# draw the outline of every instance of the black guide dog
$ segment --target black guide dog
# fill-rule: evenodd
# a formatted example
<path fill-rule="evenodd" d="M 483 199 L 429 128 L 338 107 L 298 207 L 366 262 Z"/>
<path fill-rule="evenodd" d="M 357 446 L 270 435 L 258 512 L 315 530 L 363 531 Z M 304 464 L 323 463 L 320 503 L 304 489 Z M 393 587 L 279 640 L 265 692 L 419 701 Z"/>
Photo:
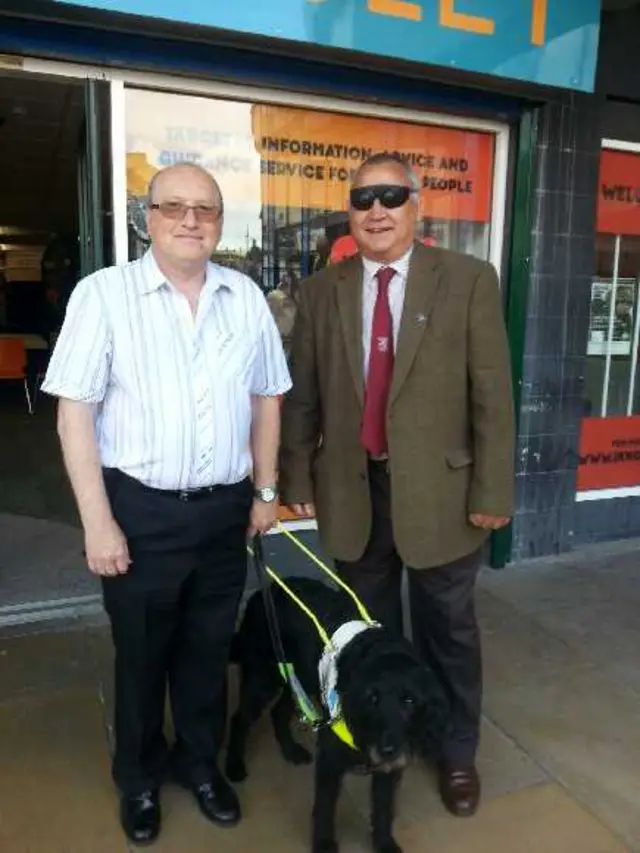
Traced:
<path fill-rule="evenodd" d="M 373 848 L 378 853 L 402 853 L 392 834 L 395 794 L 406 764 L 412 756 L 435 756 L 449 718 L 448 704 L 437 677 L 419 657 L 411 642 L 384 627 L 374 627 L 356 635 L 338 656 L 337 685 L 342 714 L 357 748 L 345 744 L 328 726 L 317 731 L 314 802 L 312 818 L 312 853 L 338 853 L 334 816 L 343 778 L 348 771 L 371 773 L 371 824 Z M 246 778 L 245 752 L 250 727 L 277 696 L 271 715 L 274 732 L 284 758 L 294 764 L 310 763 L 313 756 L 292 737 L 291 724 L 295 710 L 290 691 L 279 674 L 261 593 L 251 596 L 233 646 L 232 658 L 240 667 L 240 702 L 231 722 L 226 772 L 231 782 L 240 782 Z M 318 668 L 324 645 L 311 619 L 276 585 L 271 586 L 285 652 L 307 694 L 319 700 L 320 690 Z M 344 623 L 361 618 L 352 599 L 345 593 L 316 580 L 289 578 L 286 583 L 317 617 L 330 637 Z"/>

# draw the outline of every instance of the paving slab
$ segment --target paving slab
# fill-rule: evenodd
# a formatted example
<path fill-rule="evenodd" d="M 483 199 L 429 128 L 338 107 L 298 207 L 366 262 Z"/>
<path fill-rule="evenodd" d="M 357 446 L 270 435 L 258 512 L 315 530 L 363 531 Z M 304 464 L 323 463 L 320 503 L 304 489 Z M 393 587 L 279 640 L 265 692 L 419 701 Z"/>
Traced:
<path fill-rule="evenodd" d="M 640 668 L 637 664 L 640 645 L 640 584 L 638 580 L 638 551 L 605 550 L 596 557 L 593 553 L 571 555 L 555 563 L 542 562 L 513 567 L 501 572 L 484 572 L 481 581 L 481 589 L 534 619 L 541 628 L 567 643 L 577 657 L 589 661 L 603 670 L 608 676 L 633 689 L 640 695 Z"/>
<path fill-rule="evenodd" d="M 484 597 L 481 605 L 485 656 L 485 713 L 500 729 L 627 843 L 631 849 L 640 850 L 640 773 L 638 769 L 640 750 L 640 708 L 637 692 L 608 675 L 584 654 L 580 654 L 568 643 L 544 630 L 537 621 L 500 599 Z"/>
<path fill-rule="evenodd" d="M 628 849 L 594 817 L 577 803 L 559 785 L 547 784 L 519 791 L 488 803 L 471 820 L 446 816 L 423 823 L 414 822 L 398 826 L 397 839 L 407 853 L 628 853 Z"/>
<path fill-rule="evenodd" d="M 103 680 L 111 677 L 110 665 L 111 655 L 109 633 L 105 628 L 61 633 L 33 634 L 22 636 L 0 638 L 0 702 L 31 692 L 46 693 L 76 687 L 96 690 Z"/>
<path fill-rule="evenodd" d="M 127 847 L 118 823 L 110 776 L 102 707 L 97 691 L 72 690 L 46 696 L 29 694 L 0 706 L 0 849 L 5 853 L 126 853 Z"/>

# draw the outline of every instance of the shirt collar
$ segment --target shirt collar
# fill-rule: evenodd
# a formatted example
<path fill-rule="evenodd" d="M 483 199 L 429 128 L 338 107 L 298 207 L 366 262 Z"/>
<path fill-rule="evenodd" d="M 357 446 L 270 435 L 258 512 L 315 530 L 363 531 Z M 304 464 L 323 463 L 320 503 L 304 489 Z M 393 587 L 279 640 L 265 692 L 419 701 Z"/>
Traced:
<path fill-rule="evenodd" d="M 170 284 L 160 269 L 151 248 L 149 248 L 141 260 L 141 277 L 138 281 L 139 292 L 146 295 Z M 227 275 L 225 268 L 209 261 L 207 265 L 204 289 L 215 291 L 222 287 L 233 291 L 233 282 L 232 277 Z"/>
<path fill-rule="evenodd" d="M 383 263 L 368 259 L 363 257 L 364 270 L 371 279 L 374 278 L 379 269 L 386 266 L 391 266 L 395 270 L 397 274 L 405 278 L 407 277 L 411 257 L 413 250 L 413 244 L 404 255 L 391 264 Z"/>

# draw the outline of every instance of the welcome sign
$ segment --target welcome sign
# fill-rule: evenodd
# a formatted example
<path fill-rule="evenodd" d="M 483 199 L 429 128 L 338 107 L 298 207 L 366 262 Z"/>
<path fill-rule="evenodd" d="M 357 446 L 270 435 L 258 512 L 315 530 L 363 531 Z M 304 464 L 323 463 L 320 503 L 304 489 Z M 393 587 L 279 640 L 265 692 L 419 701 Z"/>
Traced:
<path fill-rule="evenodd" d="M 174 21 L 390 57 L 576 90 L 593 91 L 599 34 L 600 0 L 410 0 L 279 0 L 269 3 L 259 0 L 230 3 L 226 0 L 54 0 L 73 5 Z"/>

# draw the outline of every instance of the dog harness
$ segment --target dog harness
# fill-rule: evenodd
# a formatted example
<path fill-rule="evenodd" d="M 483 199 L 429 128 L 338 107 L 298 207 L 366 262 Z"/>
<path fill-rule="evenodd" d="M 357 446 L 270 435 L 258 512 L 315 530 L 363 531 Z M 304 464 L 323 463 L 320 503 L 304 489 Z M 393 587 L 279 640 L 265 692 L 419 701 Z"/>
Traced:
<path fill-rule="evenodd" d="M 282 524 L 278 523 L 278 528 L 326 574 L 353 599 L 362 619 L 346 622 L 330 637 L 316 615 L 271 568 L 265 565 L 260 535 L 254 538 L 254 547 L 247 550 L 252 554 L 264 601 L 267 620 L 280 674 L 290 690 L 302 721 L 315 730 L 328 725 L 335 735 L 350 748 L 357 750 L 353 737 L 341 714 L 341 704 L 337 689 L 337 666 L 340 655 L 351 641 L 364 630 L 380 626 L 371 617 L 353 590 Z M 282 642 L 274 603 L 266 576 L 279 586 L 313 623 L 324 645 L 324 650 L 318 665 L 322 702 L 325 714 L 320 713 L 296 676 L 293 665 L 287 661 Z"/>
<path fill-rule="evenodd" d="M 335 734 L 346 744 L 355 749 L 353 738 L 342 716 L 340 697 L 337 688 L 339 658 L 345 649 L 353 639 L 365 631 L 380 626 L 376 623 L 354 620 L 345 623 L 336 630 L 330 639 L 330 645 L 326 646 L 319 662 L 318 669 L 322 703 L 328 713 L 331 727 Z"/>

